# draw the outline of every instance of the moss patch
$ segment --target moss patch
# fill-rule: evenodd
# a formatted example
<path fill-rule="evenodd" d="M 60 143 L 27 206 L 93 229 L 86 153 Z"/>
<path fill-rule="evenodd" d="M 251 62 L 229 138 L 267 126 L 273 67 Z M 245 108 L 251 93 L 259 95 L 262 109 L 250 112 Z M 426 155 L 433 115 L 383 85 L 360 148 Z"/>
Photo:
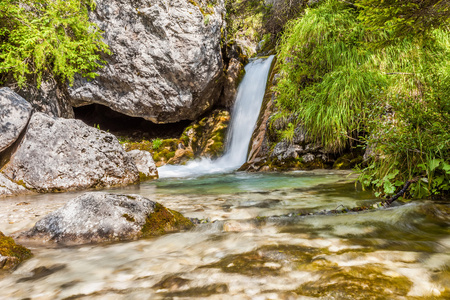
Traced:
<path fill-rule="evenodd" d="M 157 202 L 154 209 L 154 212 L 148 215 L 145 223 L 141 230 L 144 237 L 159 236 L 170 232 L 182 230 L 191 228 L 195 225 L 191 221 L 178 212 L 166 208 Z"/>
<path fill-rule="evenodd" d="M 30 250 L 20 245 L 17 245 L 14 240 L 10 237 L 5 236 L 1 231 L 0 233 L 0 255 L 13 258 L 8 261 L 0 262 L 0 269 L 8 269 L 13 268 L 21 262 L 33 256 Z"/>
<path fill-rule="evenodd" d="M 123 214 L 122 217 L 124 217 L 127 221 L 131 222 L 135 222 L 135 219 L 131 216 L 127 214 Z"/>

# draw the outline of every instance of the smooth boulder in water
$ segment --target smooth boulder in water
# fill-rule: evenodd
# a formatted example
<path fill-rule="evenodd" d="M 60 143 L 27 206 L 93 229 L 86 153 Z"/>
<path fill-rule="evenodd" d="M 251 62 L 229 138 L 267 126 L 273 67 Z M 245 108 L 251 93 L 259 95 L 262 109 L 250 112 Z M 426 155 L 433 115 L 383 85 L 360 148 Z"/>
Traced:
<path fill-rule="evenodd" d="M 175 211 L 166 208 L 158 203 L 138 195 L 124 195 L 101 192 L 88 192 L 70 201 L 63 207 L 49 214 L 37 222 L 33 228 L 21 234 L 19 239 L 34 240 L 66 244 L 80 244 L 113 241 L 133 240 L 143 237 L 157 236 L 170 232 L 191 228 L 193 225 L 191 221 Z"/>

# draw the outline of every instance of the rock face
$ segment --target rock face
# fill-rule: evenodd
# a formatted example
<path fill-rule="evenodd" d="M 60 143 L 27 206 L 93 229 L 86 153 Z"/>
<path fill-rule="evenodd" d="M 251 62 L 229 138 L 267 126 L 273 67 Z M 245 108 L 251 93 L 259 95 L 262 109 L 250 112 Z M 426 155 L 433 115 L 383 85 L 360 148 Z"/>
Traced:
<path fill-rule="evenodd" d="M 158 178 L 158 173 L 157 168 L 150 152 L 142 150 L 133 150 L 128 152 L 128 155 L 133 159 L 136 166 L 139 172 L 139 176 L 141 181 L 149 180 Z"/>
<path fill-rule="evenodd" d="M 73 87 L 69 89 L 71 101 L 75 107 L 93 103 L 103 104 L 119 112 L 130 116 L 141 117 L 156 123 L 169 123 L 187 119 L 194 120 L 214 104 L 220 96 L 223 64 L 220 44 L 221 38 L 221 30 L 224 26 L 223 16 L 225 11 L 223 1 L 219 0 L 214 8 L 208 7 L 207 3 L 184 0 L 152 1 L 98 0 L 96 8 L 89 16 L 104 32 L 104 37 L 113 54 L 103 58 L 108 62 L 104 69 L 99 70 L 99 76 L 94 80 L 89 82 L 83 79 L 76 80 Z"/>
<path fill-rule="evenodd" d="M 31 115 L 32 107 L 28 102 L 10 89 L 8 88 L 1 88 L 0 91 L 0 152 L 2 152 L 16 141 L 23 130 L 26 126 Z"/>
<path fill-rule="evenodd" d="M 8 196 L 12 196 L 29 193 L 30 191 L 23 187 L 13 182 L 6 177 L 2 174 L 0 172 L 0 198 Z"/>
<path fill-rule="evenodd" d="M 189 228 L 193 226 L 192 222 L 177 212 L 169 210 L 157 203 L 138 195 L 122 195 L 97 192 L 88 192 L 70 201 L 63 207 L 51 213 L 36 223 L 34 227 L 28 231 L 21 234 L 20 238 L 41 240 L 67 244 L 77 244 L 109 241 L 130 240 L 142 237 L 159 235 L 169 232 Z"/>
<path fill-rule="evenodd" d="M 73 118 L 74 114 L 73 109 L 68 100 L 67 87 L 63 84 L 58 84 L 54 78 L 44 77 L 42 81 L 41 85 L 38 89 L 35 85 L 29 84 L 21 88 L 18 87 L 15 79 L 11 76 L 6 79 L 5 85 L 11 89 L 29 102 L 35 111 L 42 112 L 55 117 Z"/>
<path fill-rule="evenodd" d="M 7 237 L 0 231 L 0 270 L 9 270 L 15 268 L 18 264 L 27 259 L 31 257 L 32 255 L 30 250 L 20 245 L 17 245 L 11 237 Z"/>
<path fill-rule="evenodd" d="M 139 179 L 137 169 L 133 162 L 113 135 L 88 126 L 79 120 L 54 118 L 41 113 L 35 113 L 31 119 L 26 133 L 18 148 L 2 171 L 8 177 L 15 182 L 23 184 L 28 188 L 41 192 L 62 191 L 82 189 L 86 188 L 122 185 L 136 183 Z"/>

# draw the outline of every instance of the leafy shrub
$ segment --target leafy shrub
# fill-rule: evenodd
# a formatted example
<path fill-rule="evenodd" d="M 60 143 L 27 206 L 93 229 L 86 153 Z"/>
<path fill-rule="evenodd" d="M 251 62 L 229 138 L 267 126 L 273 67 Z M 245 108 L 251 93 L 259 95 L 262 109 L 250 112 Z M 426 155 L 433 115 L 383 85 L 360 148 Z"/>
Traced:
<path fill-rule="evenodd" d="M 0 75 L 6 75 L 11 74 L 19 86 L 23 86 L 28 82 L 39 87 L 43 79 L 49 77 L 55 78 L 59 82 L 67 82 L 72 83 L 74 76 L 78 73 L 87 78 L 92 78 L 96 76 L 94 70 L 101 66 L 102 61 L 100 56 L 101 52 L 110 53 L 108 47 L 102 40 L 101 32 L 95 24 L 88 20 L 88 10 L 96 8 L 93 0 L 40 0 L 36 1 L 26 0 L 21 1 L 9 0 L 1 0 L 0 5 Z"/>

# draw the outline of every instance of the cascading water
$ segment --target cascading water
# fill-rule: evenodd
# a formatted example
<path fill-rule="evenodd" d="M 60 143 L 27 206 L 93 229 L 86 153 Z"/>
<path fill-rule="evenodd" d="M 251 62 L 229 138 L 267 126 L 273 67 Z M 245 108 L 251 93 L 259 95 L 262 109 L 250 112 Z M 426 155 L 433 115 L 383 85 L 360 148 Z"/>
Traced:
<path fill-rule="evenodd" d="M 245 68 L 246 73 L 239 87 L 231 118 L 231 124 L 228 133 L 227 150 L 223 156 L 213 161 L 207 158 L 194 161 L 182 166 L 176 165 L 166 165 L 158 169 L 159 178 L 196 176 L 205 174 L 222 173 L 233 171 L 241 166 L 246 160 L 248 147 L 259 113 L 265 92 L 267 79 L 274 56 L 265 58 L 256 59 L 249 63 Z"/>

